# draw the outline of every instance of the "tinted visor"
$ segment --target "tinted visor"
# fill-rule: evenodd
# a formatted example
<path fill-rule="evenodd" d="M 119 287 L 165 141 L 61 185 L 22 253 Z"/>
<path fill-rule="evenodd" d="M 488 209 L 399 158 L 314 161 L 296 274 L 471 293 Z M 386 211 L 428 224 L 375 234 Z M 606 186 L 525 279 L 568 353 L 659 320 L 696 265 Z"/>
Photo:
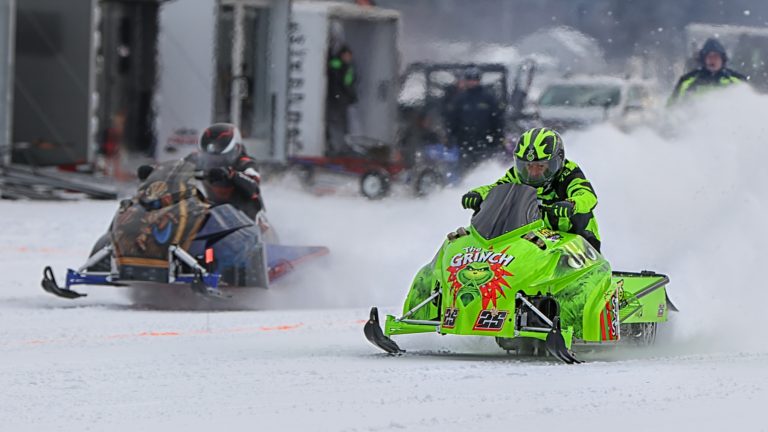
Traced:
<path fill-rule="evenodd" d="M 204 153 L 213 154 L 222 154 L 230 152 L 234 149 L 236 142 L 235 131 L 231 129 L 220 131 L 210 129 L 205 132 L 201 138 L 200 145 Z"/>
<path fill-rule="evenodd" d="M 553 158 L 549 160 L 530 161 L 526 161 L 516 157 L 515 162 L 515 166 L 520 180 L 525 184 L 536 187 L 540 187 L 551 181 L 557 171 L 557 161 Z"/>

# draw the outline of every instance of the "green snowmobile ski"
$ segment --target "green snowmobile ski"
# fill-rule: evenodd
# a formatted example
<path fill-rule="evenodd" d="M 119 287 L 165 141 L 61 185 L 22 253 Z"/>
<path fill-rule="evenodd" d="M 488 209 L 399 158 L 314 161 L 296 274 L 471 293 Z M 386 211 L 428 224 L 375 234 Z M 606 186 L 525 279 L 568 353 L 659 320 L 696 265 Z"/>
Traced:
<path fill-rule="evenodd" d="M 417 273 L 404 304 L 402 317 L 387 315 L 382 332 L 376 307 L 372 308 L 364 329 L 367 339 L 378 347 L 392 354 L 403 352 L 390 336 L 430 332 L 443 334 L 492 336 L 501 348 L 525 354 L 534 353 L 543 345 L 550 354 L 568 363 L 578 363 L 571 350 L 574 343 L 617 344 L 621 339 L 643 344 L 653 343 L 658 323 L 667 322 L 669 311 L 677 310 L 667 297 L 668 276 L 652 272 L 613 272 L 604 257 L 579 235 L 549 230 L 544 226 L 535 189 L 521 185 L 506 184 L 495 187 L 484 202 L 479 212 L 472 217 L 470 226 L 450 234 L 432 261 Z"/>

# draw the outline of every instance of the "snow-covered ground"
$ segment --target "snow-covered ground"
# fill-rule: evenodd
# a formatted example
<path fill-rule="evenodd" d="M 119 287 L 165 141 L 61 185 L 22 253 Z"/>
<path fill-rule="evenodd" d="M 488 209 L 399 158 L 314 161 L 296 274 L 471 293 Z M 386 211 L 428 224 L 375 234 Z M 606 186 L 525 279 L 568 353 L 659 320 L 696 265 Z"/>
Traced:
<path fill-rule="evenodd" d="M 431 431 L 491 429 L 525 430 L 614 428 L 628 431 L 677 430 L 723 430 L 768 431 L 763 411 L 768 401 L 768 342 L 761 317 L 768 298 L 762 276 L 768 172 L 765 168 L 768 100 L 736 88 L 724 97 L 708 97 L 691 109 L 699 118 L 678 120 L 678 128 L 661 133 L 642 129 L 628 136 L 606 126 L 565 136 L 567 155 L 581 165 L 597 189 L 605 254 L 617 269 L 652 269 L 671 275 L 670 295 L 682 312 L 664 328 L 659 345 L 650 350 L 581 354 L 587 363 L 573 367 L 548 360 L 508 357 L 489 340 L 421 335 L 396 339 L 410 354 L 396 359 L 382 354 L 364 339 L 361 328 L 369 306 L 377 304 L 389 312 L 397 310 L 415 271 L 432 256 L 446 232 L 466 223 L 469 215 L 458 206 L 464 188 L 449 189 L 422 201 L 398 197 L 374 203 L 350 196 L 313 197 L 283 182 L 265 186 L 269 215 L 286 243 L 327 244 L 332 254 L 253 298 L 250 310 L 224 311 L 159 310 L 135 305 L 123 290 L 88 288 L 89 297 L 72 302 L 46 295 L 39 287 L 42 266 L 52 264 L 61 278 L 66 267 L 78 267 L 110 220 L 117 203 L 84 201 L 65 203 L 0 202 L 0 430 L 195 430 L 366 431 L 398 430 Z M 505 168 L 491 164 L 465 181 L 468 187 L 498 178 Z"/>

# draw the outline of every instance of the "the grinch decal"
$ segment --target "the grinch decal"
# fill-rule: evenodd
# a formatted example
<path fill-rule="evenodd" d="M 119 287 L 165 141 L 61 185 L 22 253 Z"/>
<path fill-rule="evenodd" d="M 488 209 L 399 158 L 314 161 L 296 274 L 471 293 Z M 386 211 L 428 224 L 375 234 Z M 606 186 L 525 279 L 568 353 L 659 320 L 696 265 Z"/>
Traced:
<path fill-rule="evenodd" d="M 450 275 L 448 281 L 452 289 L 453 295 L 452 305 L 455 306 L 458 299 L 464 307 L 479 297 L 482 298 L 482 308 L 487 309 L 489 304 L 496 308 L 496 301 L 500 296 L 505 298 L 504 287 L 509 288 L 509 283 L 503 278 L 513 275 L 504 268 L 513 261 L 515 257 L 505 254 L 506 250 L 499 252 L 470 247 L 465 249 L 463 253 L 455 255 L 451 260 L 451 265 L 448 269 Z"/>
<path fill-rule="evenodd" d="M 489 263 L 485 262 L 474 262 L 469 264 L 458 273 L 458 280 L 466 287 L 473 286 L 478 288 L 492 279 L 494 275 Z"/>
<path fill-rule="evenodd" d="M 462 285 L 457 294 L 458 298 L 465 307 L 476 298 L 480 296 L 480 287 L 495 277 L 488 262 L 474 262 L 467 265 L 457 273 L 457 279 Z"/>

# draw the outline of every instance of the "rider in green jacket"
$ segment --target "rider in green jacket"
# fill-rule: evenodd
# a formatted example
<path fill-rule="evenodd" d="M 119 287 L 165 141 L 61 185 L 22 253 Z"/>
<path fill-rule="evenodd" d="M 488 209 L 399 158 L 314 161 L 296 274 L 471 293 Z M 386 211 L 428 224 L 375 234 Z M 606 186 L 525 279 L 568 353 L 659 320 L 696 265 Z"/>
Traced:
<path fill-rule="evenodd" d="M 562 139 L 558 133 L 548 128 L 535 128 L 522 133 L 514 149 L 515 165 L 508 170 L 502 178 L 492 184 L 478 187 L 462 196 L 462 207 L 477 210 L 492 188 L 503 183 L 525 184 L 536 188 L 544 210 L 544 221 L 548 228 L 577 234 L 585 238 L 595 249 L 600 250 L 600 239 L 597 222 L 593 213 L 597 203 L 597 198 L 593 188 L 578 165 L 570 160 L 565 159 Z"/>

